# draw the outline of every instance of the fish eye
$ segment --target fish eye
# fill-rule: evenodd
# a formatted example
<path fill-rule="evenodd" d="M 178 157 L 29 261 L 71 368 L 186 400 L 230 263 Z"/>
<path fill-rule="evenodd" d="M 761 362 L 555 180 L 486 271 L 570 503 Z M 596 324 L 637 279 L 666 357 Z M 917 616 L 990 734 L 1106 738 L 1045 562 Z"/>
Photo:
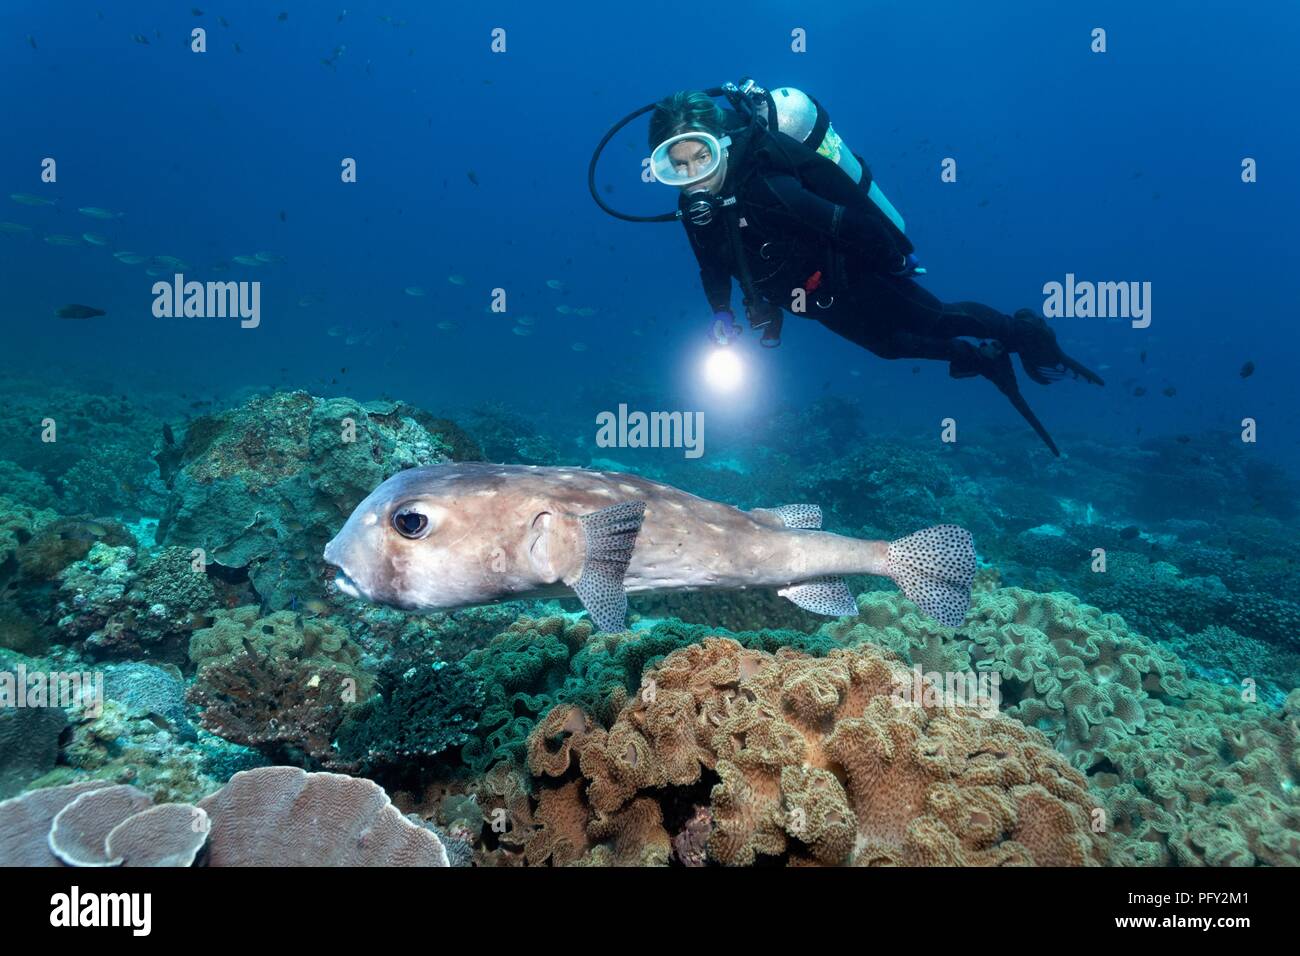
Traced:
<path fill-rule="evenodd" d="M 395 530 L 404 537 L 411 539 L 422 538 L 427 533 L 429 526 L 429 521 L 427 516 L 411 508 L 404 508 L 393 513 L 392 524 Z"/>

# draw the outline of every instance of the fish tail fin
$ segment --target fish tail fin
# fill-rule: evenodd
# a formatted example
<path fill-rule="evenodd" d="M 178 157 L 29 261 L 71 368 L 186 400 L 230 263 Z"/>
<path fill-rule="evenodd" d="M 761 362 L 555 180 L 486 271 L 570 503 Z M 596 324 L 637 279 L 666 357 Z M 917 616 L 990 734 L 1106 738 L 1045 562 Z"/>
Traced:
<path fill-rule="evenodd" d="M 971 601 L 971 589 L 976 563 L 972 537 L 968 531 L 956 525 L 936 525 L 891 542 L 888 547 L 886 572 L 921 610 L 945 626 L 957 627 L 962 624 Z"/>
<path fill-rule="evenodd" d="M 622 502 L 583 516 L 579 519 L 585 538 L 586 549 L 582 572 L 573 589 L 600 631 L 619 631 L 624 629 L 627 609 L 627 598 L 623 581 L 644 516 L 645 501 Z"/>

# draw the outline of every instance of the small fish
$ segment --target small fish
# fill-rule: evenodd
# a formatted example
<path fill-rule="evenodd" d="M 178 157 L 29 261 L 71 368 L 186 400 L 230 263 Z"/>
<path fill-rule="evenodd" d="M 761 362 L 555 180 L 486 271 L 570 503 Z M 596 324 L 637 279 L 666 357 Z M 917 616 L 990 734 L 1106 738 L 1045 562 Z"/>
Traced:
<path fill-rule="evenodd" d="M 110 240 L 106 237 L 99 234 L 91 233 L 87 232 L 82 234 L 82 239 L 92 245 L 103 247 L 110 244 Z"/>
<path fill-rule="evenodd" d="M 228 21 L 222 16 L 218 16 L 217 20 L 220 26 L 227 29 L 230 25 Z"/>
<path fill-rule="evenodd" d="M 1189 435 L 1184 434 L 1180 434 L 1175 437 L 1175 439 L 1177 442 L 1184 445 L 1190 443 L 1191 439 Z"/>
<path fill-rule="evenodd" d="M 555 311 L 561 314 L 567 315 L 572 313 L 573 311 L 572 307 L 565 305 L 560 305 L 555 307 Z"/>
<path fill-rule="evenodd" d="M 232 257 L 233 261 L 238 264 L 246 266 L 260 266 L 265 263 L 254 256 L 239 255 Z"/>
<path fill-rule="evenodd" d="M 1132 540 L 1140 536 L 1140 529 L 1136 526 L 1127 526 L 1120 531 L 1119 535 L 1121 540 L 1128 541 Z"/>
<path fill-rule="evenodd" d="M 287 21 L 288 17 L 288 12 L 282 12 L 278 15 L 277 20 L 279 22 L 283 22 Z"/>
<path fill-rule="evenodd" d="M 437 322 L 436 326 L 437 328 L 444 331 L 450 331 L 458 328 L 457 324 L 453 321 L 447 320 Z"/>
<path fill-rule="evenodd" d="M 588 347 L 585 342 L 573 342 L 570 347 L 574 352 L 585 352 Z"/>
<path fill-rule="evenodd" d="M 519 336 L 528 336 L 532 334 L 532 329 L 525 326 L 516 325 L 512 327 L 512 332 Z"/>
<path fill-rule="evenodd" d="M 467 171 L 467 176 L 470 182 L 477 187 L 479 185 L 479 181 L 475 171 L 471 169 Z"/>
<path fill-rule="evenodd" d="M 1254 361 L 1248 361 L 1244 363 L 1239 372 L 1240 377 L 1245 378 L 1249 378 L 1254 372 L 1256 367 Z"/>
<path fill-rule="evenodd" d="M 276 264 L 284 263 L 286 261 L 284 257 L 280 255 L 264 251 L 255 253 L 253 258 L 263 263 Z"/>
<path fill-rule="evenodd" d="M 317 294 L 310 294 L 300 298 L 297 304 L 301 307 L 309 307 L 323 301 L 324 296 Z"/>
<path fill-rule="evenodd" d="M 421 287 L 414 286 L 404 288 L 405 295 L 406 294 L 413 297 L 422 297 L 426 295 L 426 290 Z"/>
<path fill-rule="evenodd" d="M 1169 386 L 1162 390 L 1162 394 L 1170 398 L 1174 397 L 1177 393 L 1177 389 L 1173 386 Z"/>
<path fill-rule="evenodd" d="M 59 234 L 52 234 L 43 238 L 45 242 L 52 245 L 65 246 L 80 246 L 82 243 L 78 237 Z"/>
<path fill-rule="evenodd" d="M 114 212 L 103 207 L 79 207 L 78 212 L 88 217 L 103 220 L 109 220 L 121 218 L 123 214 Z"/>
<path fill-rule="evenodd" d="M 279 210 L 279 218 L 281 222 L 287 222 L 287 214 L 285 210 Z"/>
<path fill-rule="evenodd" d="M 31 232 L 31 227 L 17 223 L 7 222 L 0 222 L 0 233 L 14 235 L 27 234 Z"/>
<path fill-rule="evenodd" d="M 191 8 L 191 14 L 196 17 L 200 17 L 204 15 L 204 11 L 198 8 Z"/>
<path fill-rule="evenodd" d="M 517 318 L 515 323 L 525 326 L 531 326 L 535 324 L 535 318 L 525 315 Z"/>
<path fill-rule="evenodd" d="M 1139 359 L 1141 363 L 1145 364 L 1147 358 L 1147 354 L 1146 350 L 1142 350 L 1139 356 Z"/>
<path fill-rule="evenodd" d="M 27 35 L 26 40 L 29 46 L 33 49 L 37 49 L 37 45 L 35 40 L 32 35 Z"/>
<path fill-rule="evenodd" d="M 71 319 L 86 319 L 106 315 L 105 311 L 93 307 L 77 304 L 70 304 L 61 307 L 55 311 L 55 315 L 60 318 Z"/>
<path fill-rule="evenodd" d="M 150 41 L 147 37 L 141 34 L 133 34 L 132 39 L 138 44 L 149 45 Z"/>
<path fill-rule="evenodd" d="M 330 337 L 339 337 L 344 334 L 345 330 L 342 325 L 335 325 L 328 328 L 326 334 Z"/>
<path fill-rule="evenodd" d="M 321 59 L 322 64 L 329 66 L 331 69 L 335 69 L 335 63 L 339 57 L 343 55 L 345 51 L 345 45 L 339 45 L 334 50 L 330 57 Z"/>
<path fill-rule="evenodd" d="M 108 529 L 100 524 L 92 522 L 82 522 L 59 533 L 59 539 L 64 540 L 87 542 L 94 542 L 108 533 Z"/>
<path fill-rule="evenodd" d="M 147 262 L 147 257 L 132 253 L 126 253 L 120 252 L 113 255 L 118 261 L 128 265 L 137 265 Z"/>
<path fill-rule="evenodd" d="M 1136 397 L 1140 397 L 1144 396 L 1147 392 L 1147 388 L 1139 386 L 1134 389 L 1132 394 Z"/>
<path fill-rule="evenodd" d="M 467 283 L 467 279 L 463 275 L 453 274 L 447 277 L 449 283 L 458 286 L 465 286 Z"/>
<path fill-rule="evenodd" d="M 28 206 L 54 206 L 57 201 L 25 193 L 10 194 L 10 199 L 20 204 Z"/>
<path fill-rule="evenodd" d="M 595 307 L 582 307 L 575 310 L 575 314 L 582 317 L 590 317 L 596 315 L 598 311 Z"/>
<path fill-rule="evenodd" d="M 546 282 L 547 287 L 553 290 L 560 291 L 564 289 L 564 284 L 561 280 L 555 279 L 548 279 Z"/>
<path fill-rule="evenodd" d="M 234 52 L 238 54 L 242 54 L 242 48 L 239 42 L 235 41 L 232 45 Z"/>

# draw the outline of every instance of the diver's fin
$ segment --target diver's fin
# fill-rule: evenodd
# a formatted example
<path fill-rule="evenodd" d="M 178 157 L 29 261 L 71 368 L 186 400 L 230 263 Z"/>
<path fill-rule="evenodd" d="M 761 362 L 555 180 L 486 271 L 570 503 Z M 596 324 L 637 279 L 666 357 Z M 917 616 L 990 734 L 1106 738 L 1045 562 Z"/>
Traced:
<path fill-rule="evenodd" d="M 780 521 L 782 525 L 788 528 L 817 530 L 822 528 L 822 512 L 820 506 L 809 504 L 791 504 L 769 509 L 763 508 L 752 510 L 765 514 L 775 515 Z"/>
<path fill-rule="evenodd" d="M 579 521 L 584 533 L 586 547 L 582 573 L 573 588 L 600 631 L 619 631 L 625 628 L 627 601 L 623 581 L 643 519 L 645 502 L 640 500 L 623 502 L 580 517 Z"/>
<path fill-rule="evenodd" d="M 826 616 L 845 616 L 858 614 L 858 605 L 843 577 L 822 577 L 781 589 L 777 592 L 779 596 L 786 597 L 803 610 Z"/>
<path fill-rule="evenodd" d="M 937 525 L 889 543 L 886 572 L 921 610 L 945 626 L 956 627 L 962 625 L 971 600 L 971 585 L 975 571 L 976 559 L 971 536 L 965 529 L 954 525 Z"/>
<path fill-rule="evenodd" d="M 1028 405 L 1020 391 L 1008 354 L 1004 351 L 994 358 L 989 359 L 987 367 L 980 373 L 991 380 L 995 385 L 1011 402 L 1044 442 L 1055 457 L 1060 457 L 1060 452 L 1048 432 Z"/>
<path fill-rule="evenodd" d="M 1067 355 L 1059 345 L 1056 334 L 1042 316 L 1028 309 L 1021 309 L 1015 313 L 1012 339 L 1025 373 L 1034 381 L 1040 384 L 1048 384 L 1063 379 L 1068 373 L 1096 385 L 1105 385 L 1100 376 Z"/>
<path fill-rule="evenodd" d="M 1035 414 L 1029 407 L 1017 388 L 1014 392 L 1003 390 L 1013 405 L 1027 421 L 1047 446 L 1054 456 L 1060 457 L 1060 452 L 1050 435 Z"/>

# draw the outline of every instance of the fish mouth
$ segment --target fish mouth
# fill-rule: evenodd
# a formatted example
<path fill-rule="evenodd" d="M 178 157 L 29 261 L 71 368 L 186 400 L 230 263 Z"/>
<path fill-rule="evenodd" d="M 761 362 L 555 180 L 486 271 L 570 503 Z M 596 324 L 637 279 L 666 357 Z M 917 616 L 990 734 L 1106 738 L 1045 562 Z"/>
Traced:
<path fill-rule="evenodd" d="M 355 599 L 364 599 L 358 586 L 344 570 L 340 568 L 337 572 L 334 581 L 335 587 L 344 594 Z"/>

